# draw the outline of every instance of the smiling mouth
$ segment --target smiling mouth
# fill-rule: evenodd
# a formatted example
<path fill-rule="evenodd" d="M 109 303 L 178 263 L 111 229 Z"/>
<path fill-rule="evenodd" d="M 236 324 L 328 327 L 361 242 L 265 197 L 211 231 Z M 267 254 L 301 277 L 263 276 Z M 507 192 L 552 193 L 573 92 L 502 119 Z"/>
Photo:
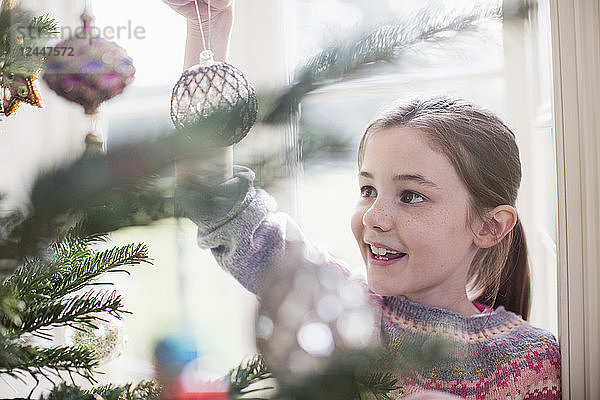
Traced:
<path fill-rule="evenodd" d="M 385 248 L 377 247 L 373 245 L 368 245 L 371 256 L 373 258 L 376 260 L 385 261 L 395 260 L 404 257 L 407 253 L 397 252 L 397 251 Z"/>

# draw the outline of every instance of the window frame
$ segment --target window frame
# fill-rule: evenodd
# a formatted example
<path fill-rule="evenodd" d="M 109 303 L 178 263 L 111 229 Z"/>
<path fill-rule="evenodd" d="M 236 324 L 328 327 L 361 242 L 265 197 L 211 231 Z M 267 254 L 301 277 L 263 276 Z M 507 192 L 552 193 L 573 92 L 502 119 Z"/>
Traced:
<path fill-rule="evenodd" d="M 598 208 L 600 201 L 599 165 L 600 153 L 600 142 L 597 137 L 600 130 L 600 119 L 595 114 L 600 104 L 600 0 L 550 0 L 554 96 L 554 125 L 556 142 L 558 209 L 558 289 L 559 332 L 562 360 L 562 390 L 564 399 L 600 399 L 600 319 L 597 311 L 600 304 L 600 298 L 597 293 L 600 277 L 597 266 L 600 261 L 600 253 L 596 246 L 600 241 L 600 220 Z"/>

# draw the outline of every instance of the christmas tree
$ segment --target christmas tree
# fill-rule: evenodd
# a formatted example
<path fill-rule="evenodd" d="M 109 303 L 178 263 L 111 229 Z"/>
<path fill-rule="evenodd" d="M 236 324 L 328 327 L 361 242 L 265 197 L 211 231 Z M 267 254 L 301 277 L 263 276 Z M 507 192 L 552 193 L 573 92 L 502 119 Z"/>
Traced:
<path fill-rule="evenodd" d="M 94 383 L 93 370 L 102 358 L 111 356 L 119 347 L 117 333 L 108 329 L 109 318 L 121 318 L 125 311 L 121 297 L 114 290 L 96 289 L 102 282 L 98 278 L 109 272 L 127 271 L 130 266 L 149 262 L 146 245 L 134 244 L 100 251 L 94 250 L 93 245 L 106 241 L 106 235 L 81 235 L 79 227 L 75 226 L 69 230 L 63 238 L 51 244 L 48 251 L 35 257 L 25 257 L 20 265 L 0 287 L 2 302 L 0 310 L 0 372 L 16 378 L 29 375 L 37 381 L 43 378 L 60 384 L 61 373 L 77 374 Z M 75 345 L 44 347 L 30 343 L 29 337 L 37 337 L 48 341 L 52 339 L 51 329 L 68 325 L 73 331 Z M 105 335 L 98 340 L 94 340 L 94 334 L 102 327 Z"/>
<path fill-rule="evenodd" d="M 207 159 L 219 145 L 219 141 L 208 134 L 224 126 L 236 126 L 244 116 L 235 105 L 225 110 L 215 110 L 210 116 L 175 131 L 169 131 L 151 140 L 140 140 L 116 147 L 108 153 L 87 153 L 75 161 L 40 175 L 32 187 L 28 212 L 14 212 L 0 218 L 0 259 L 4 259 L 0 292 L 0 374 L 52 380 L 57 386 L 43 399 L 154 399 L 160 396 L 157 383 L 144 382 L 136 386 L 107 386 L 86 390 L 64 380 L 60 373 L 80 375 L 94 383 L 94 369 L 103 355 L 97 348 L 86 348 L 81 342 L 70 346 L 41 347 L 28 340 L 32 336 L 50 340 L 48 328 L 66 326 L 85 335 L 110 318 L 121 318 L 126 311 L 120 296 L 111 290 L 97 288 L 104 274 L 130 270 L 130 266 L 149 262 L 147 248 L 140 243 L 98 251 L 97 245 L 106 241 L 106 233 L 129 226 L 146 225 L 177 214 L 171 179 L 167 185 L 157 176 L 179 159 Z M 291 120 L 304 96 L 319 87 L 350 78 L 376 64 L 396 59 L 412 46 L 425 42 L 441 42 L 449 40 L 443 33 L 473 31 L 482 19 L 496 16 L 496 11 L 457 17 L 433 19 L 426 15 L 409 23 L 385 26 L 324 50 L 299 72 L 295 81 L 275 94 L 258 96 L 266 112 L 258 118 L 258 124 L 275 124 Z M 377 347 L 347 352 L 331 357 L 317 373 L 289 379 L 275 371 L 275 389 L 269 387 L 274 377 L 260 356 L 231 370 L 226 381 L 228 398 L 249 398 L 265 394 L 278 399 L 390 398 L 392 392 L 400 389 L 395 378 L 398 372 L 433 358 L 439 348 L 432 348 L 430 352 L 405 355 L 405 361 L 389 360 Z M 10 32 L 17 23 L 51 34 L 57 25 L 46 17 L 33 18 L 19 8 L 6 8 L 0 18 L 0 32 Z M 10 74 L 10 67 L 29 75 L 38 68 L 19 64 L 24 58 L 14 51 L 15 43 L 4 41 L 10 57 L 4 60 L 5 74 Z M 344 148 L 344 143 L 335 138 L 319 137 L 320 141 L 331 146 L 314 146 L 314 151 L 304 153 L 307 157 Z M 43 59 L 39 57 L 36 61 L 41 68 Z"/>

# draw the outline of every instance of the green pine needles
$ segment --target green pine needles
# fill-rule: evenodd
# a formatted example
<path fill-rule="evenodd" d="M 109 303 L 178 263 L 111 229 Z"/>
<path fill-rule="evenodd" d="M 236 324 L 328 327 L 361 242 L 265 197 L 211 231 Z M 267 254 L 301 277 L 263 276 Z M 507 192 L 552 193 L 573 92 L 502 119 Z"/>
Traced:
<path fill-rule="evenodd" d="M 37 379 L 43 377 L 51 380 L 61 372 L 79 375 L 93 382 L 93 369 L 98 363 L 97 354 L 89 349 L 62 346 L 45 348 L 32 344 L 30 336 L 51 340 L 51 328 L 67 326 L 77 329 L 85 327 L 95 327 L 95 321 L 109 314 L 119 319 L 125 311 L 122 302 L 122 297 L 113 290 L 98 287 L 111 284 L 101 281 L 101 277 L 108 272 L 127 272 L 130 266 L 151 262 L 145 244 L 133 244 L 101 250 L 93 248 L 107 241 L 107 235 L 101 234 L 82 236 L 78 233 L 82 227 L 76 226 L 61 239 L 50 246 L 47 253 L 33 258 L 26 258 L 13 274 L 0 285 L 0 372 L 18 378 L 29 375 Z"/>
<path fill-rule="evenodd" d="M 99 387 L 92 390 L 84 390 L 76 386 L 62 384 L 57 386 L 47 395 L 42 397 L 41 400 L 96 400 L 100 399 L 105 400 L 160 400 L 160 388 L 154 381 L 142 381 L 136 386 L 129 384 L 122 386 L 108 385 Z"/>
<path fill-rule="evenodd" d="M 254 398 L 248 395 L 252 393 L 270 390 L 275 387 L 268 385 L 256 385 L 260 382 L 264 384 L 266 380 L 273 378 L 272 374 L 268 370 L 263 358 L 259 355 L 255 355 L 251 359 L 235 368 L 229 372 L 230 380 L 229 394 L 231 399 L 243 399 L 247 400 L 260 399 L 262 398 Z"/>
<path fill-rule="evenodd" d="M 333 359 L 331 365 L 326 371 L 302 377 L 296 377 L 292 380 L 276 380 L 269 370 L 261 355 L 256 355 L 244 363 L 230 371 L 229 375 L 230 379 L 229 398 L 233 400 L 260 400 L 268 398 L 278 400 L 336 400 L 364 400 L 379 399 L 392 400 L 392 392 L 401 391 L 401 387 L 397 385 L 398 380 L 391 371 L 382 371 L 381 366 L 387 369 L 392 366 L 385 359 L 381 349 L 371 349 L 346 355 L 343 359 Z"/>
<path fill-rule="evenodd" d="M 34 16 L 28 11 L 17 5 L 12 8 L 3 8 L 0 14 L 0 69 L 3 73 L 8 71 L 15 73 L 29 75 L 34 73 L 42 67 L 44 60 L 44 55 L 33 55 L 25 56 L 24 51 L 28 48 L 44 48 L 53 37 L 59 33 L 58 22 L 47 15 L 38 16 Z"/>

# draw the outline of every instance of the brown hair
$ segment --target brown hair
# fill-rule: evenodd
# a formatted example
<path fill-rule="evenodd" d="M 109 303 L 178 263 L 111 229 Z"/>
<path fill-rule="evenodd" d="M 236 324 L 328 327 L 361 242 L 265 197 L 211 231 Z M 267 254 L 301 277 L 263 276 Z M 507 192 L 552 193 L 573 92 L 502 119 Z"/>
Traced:
<path fill-rule="evenodd" d="M 379 114 L 366 128 L 359 145 L 358 162 L 360 169 L 368 140 L 376 132 L 383 129 L 399 126 L 414 128 L 426 134 L 433 145 L 449 159 L 471 195 L 470 220 L 475 216 L 484 220 L 486 212 L 500 205 L 515 205 L 521 178 L 521 165 L 514 133 L 494 114 L 463 100 L 448 98 L 436 98 L 427 100 L 415 100 L 408 103 L 396 103 Z M 468 291 L 473 294 L 475 301 L 494 307 L 501 305 L 527 319 L 530 308 L 530 281 L 526 242 L 522 226 L 519 219 L 514 228 L 495 246 L 478 250 L 468 271 Z"/>

